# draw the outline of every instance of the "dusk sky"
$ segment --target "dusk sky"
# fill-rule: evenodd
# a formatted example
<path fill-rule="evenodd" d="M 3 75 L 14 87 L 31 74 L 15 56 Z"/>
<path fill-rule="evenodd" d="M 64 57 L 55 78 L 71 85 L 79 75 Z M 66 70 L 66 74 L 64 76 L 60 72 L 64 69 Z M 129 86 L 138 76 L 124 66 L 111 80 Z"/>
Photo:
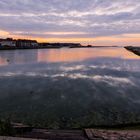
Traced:
<path fill-rule="evenodd" d="M 45 41 L 50 42 L 79 42 L 83 44 L 108 45 L 140 45 L 140 0 L 0 0 L 0 37 L 3 38 L 9 37 L 18 38 L 37 39 L 40 43 Z"/>

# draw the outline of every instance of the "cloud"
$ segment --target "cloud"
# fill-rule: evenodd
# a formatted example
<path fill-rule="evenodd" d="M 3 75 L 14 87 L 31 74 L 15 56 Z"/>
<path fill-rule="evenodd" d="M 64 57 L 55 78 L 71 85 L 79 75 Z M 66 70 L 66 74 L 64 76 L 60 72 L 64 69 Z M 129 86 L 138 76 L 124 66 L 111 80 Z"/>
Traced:
<path fill-rule="evenodd" d="M 77 79 L 82 79 L 93 80 L 93 81 L 98 83 L 103 82 L 108 84 L 112 86 L 115 86 L 125 84 L 125 85 L 127 84 L 128 85 L 135 86 L 135 83 L 128 78 L 121 77 L 117 77 L 105 75 L 104 76 L 100 75 L 92 75 L 94 76 L 90 75 L 91 76 L 80 73 L 69 74 L 67 73 L 61 73 L 49 75 L 46 73 L 42 73 L 42 74 L 38 72 L 23 72 L 25 73 L 21 72 L 5 72 L 7 73 L 2 73 L 1 72 L 0 77 L 11 77 L 24 76 L 33 77 L 37 77 L 52 78 L 50 79 L 55 78 L 62 78 L 60 77 L 64 78 Z"/>
<path fill-rule="evenodd" d="M 139 0 L 123 0 L 125 1 L 119 0 L 115 1 L 105 0 L 87 0 L 89 1 L 81 0 L 76 1 L 74 0 L 12 0 L 9 4 L 9 0 L 0 0 L 0 30 L 7 32 L 11 35 L 24 36 L 40 37 L 47 38 L 49 37 L 54 38 L 58 37 L 63 38 L 91 38 L 96 37 L 117 35 L 130 34 L 136 34 L 140 33 L 140 20 L 139 16 L 140 12 L 140 5 Z M 61 35 L 62 31 L 68 34 Z M 82 32 L 85 34 L 77 34 L 77 32 Z M 70 34 L 69 32 L 72 32 L 76 34 Z M 46 34 L 47 31 L 51 34 Z M 57 32 L 57 35 L 52 33 Z"/>

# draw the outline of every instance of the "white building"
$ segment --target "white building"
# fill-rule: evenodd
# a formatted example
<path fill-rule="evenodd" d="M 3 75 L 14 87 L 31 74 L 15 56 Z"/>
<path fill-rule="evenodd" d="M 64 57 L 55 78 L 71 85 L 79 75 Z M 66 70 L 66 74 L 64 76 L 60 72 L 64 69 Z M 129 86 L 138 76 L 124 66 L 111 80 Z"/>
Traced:
<path fill-rule="evenodd" d="M 8 39 L 4 39 L 0 41 L 1 46 L 7 46 L 12 47 L 16 47 L 16 41 L 11 38 L 6 38 Z"/>

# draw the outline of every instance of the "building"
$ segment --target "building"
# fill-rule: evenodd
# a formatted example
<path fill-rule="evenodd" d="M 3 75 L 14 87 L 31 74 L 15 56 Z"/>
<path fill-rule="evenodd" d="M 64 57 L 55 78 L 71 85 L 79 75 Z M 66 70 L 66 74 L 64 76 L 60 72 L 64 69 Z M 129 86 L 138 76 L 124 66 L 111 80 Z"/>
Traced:
<path fill-rule="evenodd" d="M 36 40 L 28 40 L 24 39 L 20 39 L 16 41 L 16 46 L 21 48 L 32 47 L 38 47 L 38 44 Z"/>
<path fill-rule="evenodd" d="M 6 38 L 8 39 L 0 39 L 0 45 L 3 47 L 16 47 L 16 40 L 15 40 L 11 38 Z"/>
<path fill-rule="evenodd" d="M 1 42 L 4 40 L 0 38 L 0 47 L 2 47 Z"/>

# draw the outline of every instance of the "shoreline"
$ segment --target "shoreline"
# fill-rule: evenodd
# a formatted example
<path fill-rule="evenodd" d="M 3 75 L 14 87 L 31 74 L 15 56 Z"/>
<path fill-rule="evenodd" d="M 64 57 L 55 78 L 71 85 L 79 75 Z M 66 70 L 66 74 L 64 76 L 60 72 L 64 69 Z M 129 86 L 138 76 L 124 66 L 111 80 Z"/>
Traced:
<path fill-rule="evenodd" d="M 84 48 L 82 49 L 87 48 L 102 48 L 111 47 L 116 48 L 120 46 L 89 46 L 91 47 L 87 46 L 75 47 L 74 46 L 70 47 L 69 46 L 67 47 L 63 46 L 65 47 L 54 47 L 56 46 L 52 47 L 40 47 L 42 46 L 36 47 L 11 47 L 7 46 L 9 47 L 0 47 L 0 50 L 23 50 L 36 49 L 56 49 L 67 48 L 72 49 L 76 48 L 74 49 L 79 48 L 81 49 Z"/>

